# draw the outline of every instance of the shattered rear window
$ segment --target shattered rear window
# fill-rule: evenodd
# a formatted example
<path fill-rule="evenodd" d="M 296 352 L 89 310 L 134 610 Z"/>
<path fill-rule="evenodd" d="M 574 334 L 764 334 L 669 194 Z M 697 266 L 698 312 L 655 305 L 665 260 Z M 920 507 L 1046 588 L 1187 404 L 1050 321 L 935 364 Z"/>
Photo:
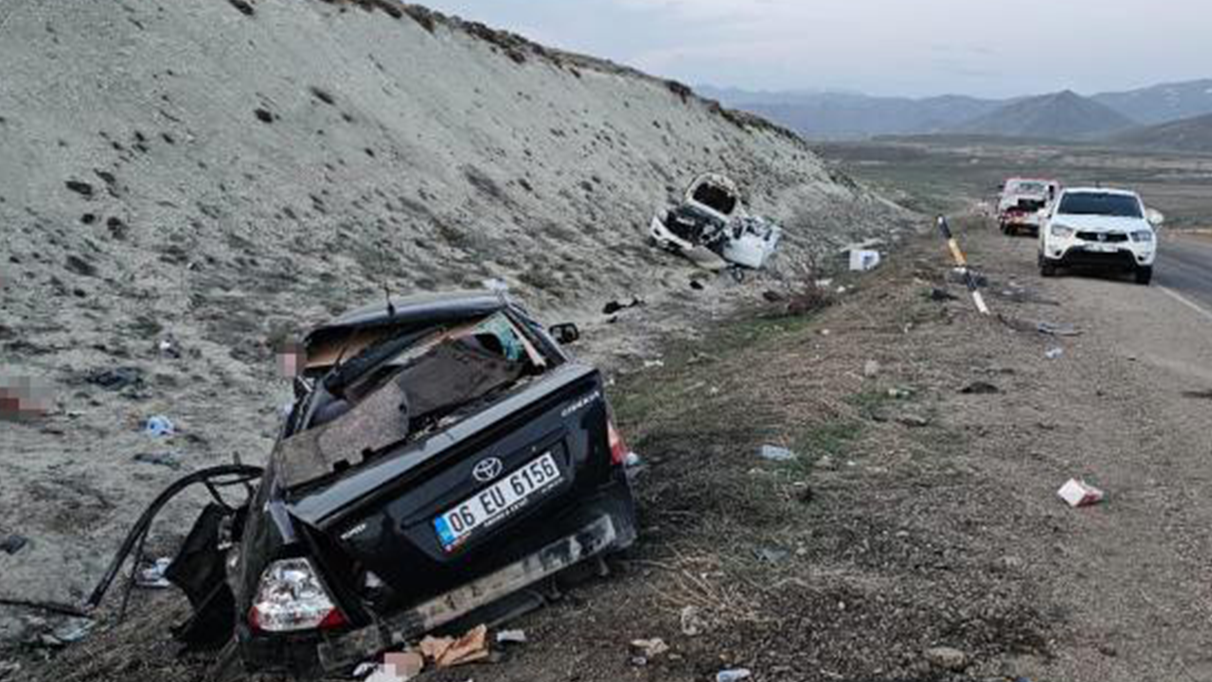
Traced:
<path fill-rule="evenodd" d="M 307 391 L 295 404 L 280 448 L 284 456 L 304 462 L 324 462 L 328 473 L 339 472 L 403 444 L 445 428 L 497 401 L 528 381 L 547 372 L 558 360 L 547 356 L 521 326 L 503 312 L 453 325 L 376 331 L 371 339 L 358 330 L 337 346 L 315 349 L 318 357 L 335 359 L 327 364 L 308 363 Z"/>

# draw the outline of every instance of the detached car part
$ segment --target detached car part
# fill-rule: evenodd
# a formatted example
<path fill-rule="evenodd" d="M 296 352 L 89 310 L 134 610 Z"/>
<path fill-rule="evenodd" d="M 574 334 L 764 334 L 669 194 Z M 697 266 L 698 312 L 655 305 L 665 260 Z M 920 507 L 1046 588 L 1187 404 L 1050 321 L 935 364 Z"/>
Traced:
<path fill-rule="evenodd" d="M 477 292 L 416 297 L 356 311 L 312 331 L 306 339 L 307 371 L 296 384 L 296 400 L 254 494 L 241 508 L 207 507 L 167 576 L 184 589 L 197 611 L 177 635 L 196 646 L 226 646 L 247 670 L 307 675 L 346 672 L 369 657 L 472 614 L 584 560 L 628 547 L 636 537 L 635 508 L 624 466 L 629 451 L 611 422 L 600 372 L 573 359 L 524 310 L 499 293 Z M 565 341 L 577 338 L 576 327 L 561 324 L 552 330 Z M 131 535 L 146 536 L 143 518 Z"/>

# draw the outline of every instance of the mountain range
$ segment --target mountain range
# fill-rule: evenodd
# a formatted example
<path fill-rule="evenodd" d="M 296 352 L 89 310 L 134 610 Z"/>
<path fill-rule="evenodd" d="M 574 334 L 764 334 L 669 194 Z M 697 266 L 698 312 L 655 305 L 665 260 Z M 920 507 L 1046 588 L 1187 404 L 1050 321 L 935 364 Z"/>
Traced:
<path fill-rule="evenodd" d="M 1044 95 L 997 100 L 951 95 L 925 98 L 877 97 L 854 92 L 816 91 L 760 92 L 699 86 L 698 91 L 705 96 L 771 119 L 813 139 L 860 139 L 883 135 L 928 134 L 963 134 L 1081 141 L 1107 138 L 1169 140 L 1172 130 L 1186 130 L 1188 139 L 1208 124 L 1198 118 L 1212 112 L 1212 79 L 1163 84 L 1134 90 L 1083 96 L 1069 90 Z M 1188 125 L 1174 128 L 1163 125 L 1186 119 L 1193 119 Z M 1125 132 L 1140 129 L 1142 136 L 1134 137 Z M 1143 131 L 1162 126 L 1148 135 Z M 1180 141 L 1165 143 L 1174 147 Z"/>

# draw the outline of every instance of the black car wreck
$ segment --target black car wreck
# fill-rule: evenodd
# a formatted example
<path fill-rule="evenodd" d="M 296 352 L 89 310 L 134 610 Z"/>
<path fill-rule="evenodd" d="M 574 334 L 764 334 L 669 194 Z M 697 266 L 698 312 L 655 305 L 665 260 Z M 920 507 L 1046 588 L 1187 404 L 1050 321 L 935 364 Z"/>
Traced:
<path fill-rule="evenodd" d="M 587 559 L 628 547 L 636 537 L 634 502 L 624 467 L 627 451 L 611 421 L 600 372 L 571 358 L 559 347 L 578 336 L 571 324 L 545 330 L 502 293 L 476 292 L 407 298 L 356 311 L 311 331 L 305 340 L 306 368 L 296 383 L 296 399 L 264 471 L 237 465 L 199 473 L 163 494 L 137 524 L 91 601 L 97 604 L 129 554 L 138 555 L 152 518 L 169 498 L 191 483 L 205 483 L 219 502 L 207 507 L 165 576 L 185 591 L 194 607 L 193 619 L 174 630 L 178 638 L 195 645 L 226 646 L 227 658 L 249 670 L 307 675 L 344 672 L 379 652 L 415 641 L 426 633 L 501 608 L 502 600 Z M 249 485 L 248 503 L 233 508 L 222 502 L 221 485 Z"/>

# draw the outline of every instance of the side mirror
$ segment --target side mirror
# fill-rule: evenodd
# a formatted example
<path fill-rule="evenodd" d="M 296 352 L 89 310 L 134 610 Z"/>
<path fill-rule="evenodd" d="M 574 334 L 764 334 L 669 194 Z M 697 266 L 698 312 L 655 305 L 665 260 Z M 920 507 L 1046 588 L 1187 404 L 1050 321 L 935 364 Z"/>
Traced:
<path fill-rule="evenodd" d="M 579 328 L 574 323 L 564 323 L 552 326 L 548 330 L 549 334 L 561 345 L 569 345 L 577 342 L 580 338 Z"/>
<path fill-rule="evenodd" d="M 1146 208 L 1146 218 L 1149 223 L 1155 227 L 1159 227 L 1165 223 L 1165 216 L 1160 211 L 1150 208 Z"/>

